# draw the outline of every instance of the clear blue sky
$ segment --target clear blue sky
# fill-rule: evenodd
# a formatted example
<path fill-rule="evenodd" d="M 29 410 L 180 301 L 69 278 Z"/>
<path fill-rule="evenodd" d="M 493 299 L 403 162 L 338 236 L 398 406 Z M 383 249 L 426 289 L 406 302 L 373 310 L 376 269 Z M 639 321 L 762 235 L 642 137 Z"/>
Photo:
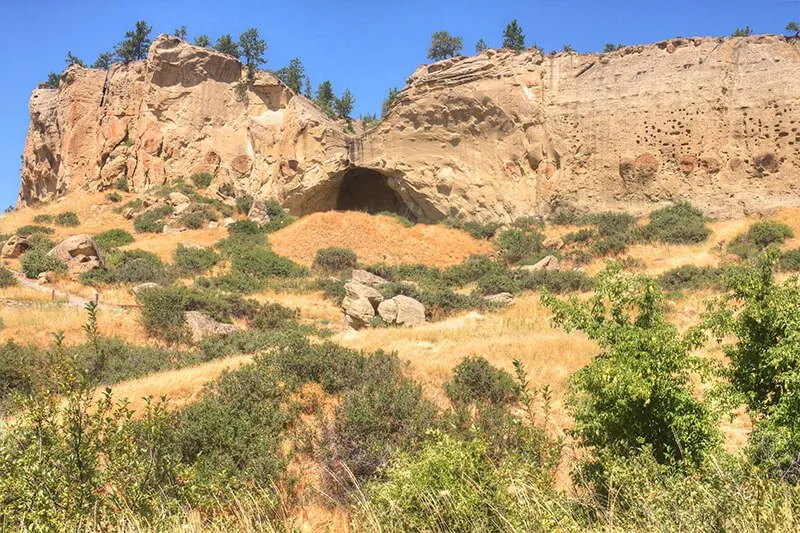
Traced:
<path fill-rule="evenodd" d="M 400 87 L 417 66 L 425 62 L 431 33 L 443 29 L 464 38 L 464 53 L 473 53 L 475 41 L 483 37 L 491 48 L 500 46 L 503 27 L 514 17 L 522 24 L 528 46 L 536 43 L 547 51 L 559 49 L 567 42 L 580 52 L 599 51 L 608 42 L 631 44 L 646 43 L 679 36 L 728 35 L 737 27 L 748 25 L 757 33 L 781 33 L 789 20 L 800 20 L 800 0 L 447 0 L 313 0 L 223 0 L 0 0 L 0 39 L 3 51 L 0 57 L 2 120 L 0 131 L 0 208 L 16 202 L 21 157 L 28 123 L 28 102 L 31 90 L 52 71 L 62 71 L 67 50 L 91 63 L 99 52 L 110 50 L 139 19 L 147 20 L 153 27 L 153 36 L 186 24 L 190 38 L 205 32 L 213 39 L 226 32 L 236 36 L 249 27 L 257 27 L 268 43 L 267 68 L 278 69 L 295 56 L 301 58 L 314 85 L 329 78 L 337 94 L 349 87 L 356 98 L 355 114 L 378 112 L 389 87 Z"/>

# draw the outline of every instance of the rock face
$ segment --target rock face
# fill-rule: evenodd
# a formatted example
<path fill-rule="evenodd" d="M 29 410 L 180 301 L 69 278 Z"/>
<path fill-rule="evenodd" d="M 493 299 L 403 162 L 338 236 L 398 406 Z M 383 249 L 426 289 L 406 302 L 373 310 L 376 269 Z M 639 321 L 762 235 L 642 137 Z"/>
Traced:
<path fill-rule="evenodd" d="M 451 215 L 506 222 L 521 216 L 544 215 L 562 207 L 588 211 L 615 209 L 644 213 L 669 202 L 688 199 L 711 216 L 731 216 L 800 203 L 796 186 L 800 166 L 800 40 L 774 36 L 678 39 L 601 54 L 562 53 L 544 56 L 535 51 L 488 50 L 477 56 L 453 58 L 417 68 L 379 126 L 360 134 L 345 134 L 343 127 L 268 73 L 259 73 L 253 83 L 242 82 L 242 64 L 227 56 L 162 35 L 152 44 L 147 61 L 114 66 L 107 72 L 73 66 L 64 75 L 60 89 L 36 89 L 30 102 L 31 122 L 25 149 L 19 205 L 45 200 L 84 186 L 102 190 L 123 176 L 133 190 L 141 191 L 172 178 L 206 171 L 214 175 L 210 191 L 230 182 L 237 194 L 277 200 L 298 215 L 330 209 L 390 211 L 423 221 L 436 221 Z"/>
<path fill-rule="evenodd" d="M 228 335 L 236 332 L 238 328 L 234 325 L 221 323 L 206 315 L 197 311 L 188 311 L 185 313 L 186 323 L 188 328 L 193 342 L 198 342 L 207 337 L 219 335 Z"/>
<path fill-rule="evenodd" d="M 64 240 L 48 252 L 47 254 L 55 257 L 67 265 L 68 274 L 73 277 L 76 277 L 83 273 L 88 272 L 103 265 L 103 261 L 102 256 L 96 244 L 89 235 L 74 235 Z"/>
<path fill-rule="evenodd" d="M 390 299 L 382 302 L 378 305 L 378 312 L 382 319 L 390 324 L 396 324 L 410 326 L 416 326 L 425 322 L 425 308 L 422 303 L 410 297 L 402 295 L 398 295 Z"/>
<path fill-rule="evenodd" d="M 0 251 L 0 257 L 5 258 L 19 258 L 24 252 L 30 248 L 27 238 L 23 236 L 13 235 L 5 242 Z"/>

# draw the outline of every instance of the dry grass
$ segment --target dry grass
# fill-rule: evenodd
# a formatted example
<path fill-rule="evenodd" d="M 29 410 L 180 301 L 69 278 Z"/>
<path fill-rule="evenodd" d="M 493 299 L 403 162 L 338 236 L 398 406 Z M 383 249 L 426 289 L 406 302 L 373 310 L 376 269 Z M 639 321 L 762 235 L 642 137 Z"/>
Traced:
<path fill-rule="evenodd" d="M 65 334 L 65 343 L 70 344 L 77 344 L 85 341 L 83 326 L 86 321 L 86 313 L 82 308 L 55 304 L 41 304 L 29 306 L 18 306 L 0 307 L 0 319 L 4 325 L 0 333 L 0 341 L 4 342 L 12 339 L 23 344 L 32 343 L 41 346 L 49 345 L 53 339 L 53 333 L 61 331 Z M 128 341 L 142 343 L 148 337 L 139 322 L 138 313 L 131 311 L 105 308 L 101 307 L 99 313 L 99 327 L 101 335 L 118 336 Z"/>
<path fill-rule="evenodd" d="M 360 262 L 367 264 L 383 262 L 391 264 L 422 264 L 444 267 L 460 263 L 471 254 L 488 253 L 491 249 L 490 243 L 474 239 L 463 231 L 450 229 L 440 225 L 418 225 L 406 227 L 392 217 L 374 216 L 359 212 L 321 212 L 304 217 L 284 229 L 269 236 L 269 240 L 275 252 L 310 267 L 318 249 L 329 247 L 345 247 L 355 251 Z"/>
<path fill-rule="evenodd" d="M 247 297 L 263 303 L 277 303 L 292 309 L 299 309 L 301 321 L 320 323 L 324 325 L 338 324 L 343 323 L 343 315 L 341 309 L 333 302 L 325 297 L 321 290 L 309 293 L 269 292 L 251 294 Z"/>
<path fill-rule="evenodd" d="M 53 299 L 51 293 L 39 291 L 33 288 L 19 284 L 8 287 L 0 288 L 0 299 L 24 302 L 49 302 Z"/>
<path fill-rule="evenodd" d="M 137 249 L 147 251 L 153 253 L 166 262 L 172 262 L 175 250 L 179 244 L 195 244 L 206 247 L 209 247 L 218 241 L 228 236 L 227 229 L 220 227 L 221 228 L 209 229 L 207 228 L 195 230 L 189 230 L 177 233 L 159 234 L 135 234 L 136 242 L 125 246 L 121 247 L 122 250 L 131 249 Z"/>

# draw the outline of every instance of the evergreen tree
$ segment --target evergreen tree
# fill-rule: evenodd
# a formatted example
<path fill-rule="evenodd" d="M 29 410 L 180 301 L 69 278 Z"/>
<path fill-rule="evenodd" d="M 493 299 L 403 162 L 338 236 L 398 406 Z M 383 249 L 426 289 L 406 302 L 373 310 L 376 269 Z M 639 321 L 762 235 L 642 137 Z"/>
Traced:
<path fill-rule="evenodd" d="M 382 103 L 381 117 L 383 118 L 387 115 L 392 104 L 396 98 L 400 91 L 396 88 L 392 88 L 389 92 L 386 99 Z"/>
<path fill-rule="evenodd" d="M 451 36 L 447 31 L 438 31 L 433 34 L 431 45 L 428 52 L 428 59 L 436 61 L 457 55 L 463 49 L 463 41 L 461 37 Z"/>
<path fill-rule="evenodd" d="M 174 29 L 173 36 L 177 37 L 183 40 L 187 40 L 187 29 L 185 25 L 183 25 L 178 28 Z"/>
<path fill-rule="evenodd" d="M 265 40 L 260 38 L 257 28 L 250 28 L 240 35 L 239 42 L 239 46 L 244 57 L 249 79 L 254 79 L 256 70 L 258 66 L 266 62 L 263 56 L 266 51 L 267 47 Z"/>
<path fill-rule="evenodd" d="M 750 36 L 752 35 L 752 31 L 750 27 L 746 26 L 745 28 L 736 28 L 736 29 L 731 35 L 731 37 L 745 37 Z"/>
<path fill-rule="evenodd" d="M 477 42 L 475 46 L 475 52 L 479 54 L 484 51 L 488 49 L 488 46 L 485 41 L 481 37 Z"/>
<path fill-rule="evenodd" d="M 60 84 L 61 78 L 60 74 L 54 72 L 50 72 L 48 75 L 48 79 L 39 86 L 43 88 L 57 89 Z"/>
<path fill-rule="evenodd" d="M 143 20 L 137 22 L 134 30 L 126 32 L 124 40 L 118 44 L 114 51 L 116 55 L 124 64 L 133 61 L 146 59 L 147 52 L 151 44 L 150 35 L 152 28 Z"/>
<path fill-rule="evenodd" d="M 299 58 L 293 58 L 288 65 L 275 72 L 276 76 L 280 79 L 297 94 L 301 94 L 304 79 L 306 79 L 303 64 Z"/>
<path fill-rule="evenodd" d="M 788 32 L 793 32 L 795 33 L 794 37 L 796 38 L 800 38 L 800 25 L 796 22 L 793 21 L 788 23 L 785 29 Z"/>
<path fill-rule="evenodd" d="M 319 85 L 316 94 L 315 100 L 317 104 L 327 112 L 331 112 L 334 104 L 335 98 L 331 83 L 330 81 L 326 80 Z"/>
<path fill-rule="evenodd" d="M 521 27 L 515 18 L 506 27 L 503 33 L 503 48 L 508 48 L 514 50 L 521 51 L 525 49 L 525 37 Z"/>
<path fill-rule="evenodd" d="M 194 45 L 200 47 L 209 48 L 211 45 L 209 37 L 205 34 L 201 34 L 194 39 Z"/>
<path fill-rule="evenodd" d="M 571 45 L 567 44 L 563 45 L 562 51 L 568 53 L 575 53 L 576 51 Z"/>
<path fill-rule="evenodd" d="M 334 108 L 337 114 L 343 116 L 348 117 L 352 111 L 354 106 L 355 100 L 350 91 L 346 89 L 343 94 L 341 98 L 336 98 L 334 104 Z"/>
<path fill-rule="evenodd" d="M 218 38 L 216 43 L 214 49 L 220 52 L 228 55 L 238 59 L 241 54 L 239 48 L 237 44 L 232 38 L 230 34 L 225 34 Z"/>
<path fill-rule="evenodd" d="M 106 70 L 110 67 L 113 62 L 114 57 L 113 53 L 109 52 L 103 52 L 98 55 L 95 61 L 91 66 L 92 68 Z"/>
<path fill-rule="evenodd" d="M 68 51 L 67 54 L 65 61 L 67 63 L 68 67 L 73 65 L 77 65 L 81 67 L 85 67 L 85 65 L 83 61 L 77 57 L 72 54 L 71 51 Z"/>
<path fill-rule="evenodd" d="M 307 75 L 305 81 L 305 96 L 308 98 L 312 98 L 312 91 L 310 79 Z"/>
<path fill-rule="evenodd" d="M 619 44 L 608 43 L 604 45 L 603 53 L 608 53 L 616 51 L 621 49 L 625 47 L 623 46 L 625 45 Z"/>

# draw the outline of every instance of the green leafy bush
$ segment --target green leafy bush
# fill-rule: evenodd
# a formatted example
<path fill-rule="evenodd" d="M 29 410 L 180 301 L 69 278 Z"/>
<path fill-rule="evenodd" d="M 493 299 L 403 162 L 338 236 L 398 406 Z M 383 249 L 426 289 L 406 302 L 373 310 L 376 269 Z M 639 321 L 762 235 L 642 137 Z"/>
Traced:
<path fill-rule="evenodd" d="M 134 237 L 128 232 L 119 228 L 115 228 L 96 235 L 93 238 L 95 242 L 101 250 L 108 251 L 134 242 Z"/>
<path fill-rule="evenodd" d="M 261 290 L 265 286 L 265 281 L 239 272 L 230 272 L 230 273 L 209 278 L 196 278 L 195 285 L 201 288 L 214 289 L 234 294 L 247 294 Z"/>
<path fill-rule="evenodd" d="M 545 289 L 549 292 L 559 294 L 573 292 L 587 291 L 593 289 L 594 283 L 592 279 L 582 272 L 569 270 L 555 271 L 540 270 L 533 272 L 515 272 L 518 285 L 520 289 L 529 290 L 536 290 Z"/>
<path fill-rule="evenodd" d="M 729 269 L 708 267 L 699 267 L 692 265 L 684 265 L 666 272 L 659 276 L 658 280 L 662 287 L 668 291 L 695 290 L 705 288 L 721 288 L 725 285 L 723 277 Z"/>
<path fill-rule="evenodd" d="M 357 264 L 357 256 L 355 252 L 350 249 L 337 247 L 331 247 L 317 250 L 313 264 L 313 266 L 323 269 L 323 270 L 338 271 L 355 268 Z"/>
<path fill-rule="evenodd" d="M 61 226 L 70 227 L 77 227 L 80 223 L 77 215 L 75 212 L 71 212 L 66 212 L 60 213 L 55 216 L 55 223 Z"/>
<path fill-rule="evenodd" d="M 190 178 L 196 187 L 204 189 L 208 187 L 213 179 L 213 174 L 206 172 L 192 174 L 191 178 Z"/>
<path fill-rule="evenodd" d="M 30 279 L 36 279 L 41 273 L 50 271 L 55 272 L 66 272 L 66 265 L 56 257 L 48 255 L 48 249 L 43 247 L 33 247 L 21 255 L 20 260 L 20 266 L 23 273 Z"/>
<path fill-rule="evenodd" d="M 247 215 L 252 207 L 254 202 L 254 198 L 250 195 L 240 196 L 241 197 L 236 198 L 236 208 L 239 213 Z"/>
<path fill-rule="evenodd" d="M 0 288 L 13 286 L 17 284 L 17 281 L 13 273 L 4 267 L 0 266 Z"/>
<path fill-rule="evenodd" d="M 134 228 L 137 233 L 161 233 L 166 222 L 165 220 L 173 211 L 172 206 L 164 205 L 149 210 L 141 214 L 134 219 Z"/>
<path fill-rule="evenodd" d="M 471 255 L 460 264 L 449 267 L 431 278 L 435 284 L 441 280 L 453 287 L 460 287 L 477 281 L 494 273 L 503 273 L 507 270 L 505 266 L 492 260 L 488 257 L 483 255 Z"/>
<path fill-rule="evenodd" d="M 299 311 L 294 309 L 290 309 L 277 303 L 268 303 L 261 305 L 250 321 L 251 327 L 263 330 L 275 330 L 283 328 L 291 322 L 295 320 L 299 317 Z"/>
<path fill-rule="evenodd" d="M 517 389 L 513 379 L 508 372 L 494 367 L 483 357 L 466 357 L 453 369 L 453 378 L 444 384 L 444 389 L 449 399 L 455 404 L 487 403 L 497 405 L 509 404 L 517 401 Z"/>
<path fill-rule="evenodd" d="M 493 222 L 483 223 L 476 221 L 462 221 L 464 220 L 450 218 L 446 220 L 445 224 L 449 227 L 462 230 L 466 232 L 476 239 L 488 240 L 494 237 L 501 226 L 501 224 Z"/>
<path fill-rule="evenodd" d="M 628 234 L 636 220 L 634 216 L 630 214 L 622 212 L 603 212 L 594 214 L 584 215 L 578 219 L 578 223 L 595 226 L 600 236 L 604 237 L 613 236 L 624 235 Z"/>
<path fill-rule="evenodd" d="M 532 261 L 537 260 L 544 250 L 542 244 L 544 237 L 541 233 L 534 231 L 526 231 L 518 229 L 513 229 L 502 232 L 496 240 L 495 246 L 501 257 L 507 264 L 514 264 L 524 261 Z"/>
<path fill-rule="evenodd" d="M 282 206 L 273 200 L 270 200 L 265 202 L 266 209 L 269 220 L 262 225 L 261 230 L 265 233 L 272 233 L 285 227 L 292 223 L 295 219 L 284 210 Z"/>
<path fill-rule="evenodd" d="M 262 233 L 257 223 L 246 219 L 244 220 L 237 221 L 232 224 L 228 226 L 228 231 L 230 235 L 238 234 L 257 235 Z"/>
<path fill-rule="evenodd" d="M 16 234 L 20 236 L 29 236 L 38 233 L 49 235 L 53 234 L 54 230 L 49 227 L 37 225 L 26 225 L 17 229 Z"/>
<path fill-rule="evenodd" d="M 397 221 L 405 227 L 413 227 L 415 224 L 415 222 L 403 216 L 393 212 L 387 211 L 383 211 L 376 213 L 376 216 L 380 216 L 387 217 L 393 219 Z"/>
<path fill-rule="evenodd" d="M 520 289 L 520 286 L 513 276 L 511 272 L 507 271 L 497 271 L 488 273 L 479 279 L 477 283 L 477 289 L 480 294 L 485 295 L 495 294 L 504 292 L 515 293 Z"/>
<path fill-rule="evenodd" d="M 779 265 L 781 270 L 785 271 L 796 272 L 800 271 L 800 249 L 794 249 L 786 252 L 781 255 L 779 261 Z"/>
<path fill-rule="evenodd" d="M 271 277 L 297 277 L 306 275 L 306 270 L 288 259 L 278 255 L 269 250 L 261 249 L 251 249 L 233 257 L 231 271 L 260 279 Z"/>
<path fill-rule="evenodd" d="M 320 290 L 322 290 L 325 296 L 340 305 L 346 295 L 344 287 L 346 281 L 334 278 L 320 278 L 315 281 L 315 287 Z"/>
<path fill-rule="evenodd" d="M 187 304 L 187 293 L 179 288 L 150 288 L 140 291 L 136 296 L 141 308 L 141 322 L 148 334 L 156 338 L 171 342 L 179 342 L 187 339 L 188 333 L 186 324 L 185 311 Z"/>
<path fill-rule="evenodd" d="M 125 192 L 129 192 L 129 188 L 127 179 L 124 175 L 120 175 L 117 179 L 114 184 L 114 188 L 121 191 Z"/>
<path fill-rule="evenodd" d="M 179 275 L 184 276 L 189 276 L 198 274 L 206 271 L 210 269 L 219 262 L 220 258 L 219 254 L 210 249 L 198 247 L 190 247 L 178 245 L 174 253 L 174 267 Z"/>
<path fill-rule="evenodd" d="M 53 215 L 43 214 L 34 215 L 33 222 L 37 224 L 50 224 L 54 223 L 54 219 Z"/>
<path fill-rule="evenodd" d="M 125 250 L 107 257 L 107 266 L 113 273 L 113 280 L 122 283 L 138 283 L 153 282 L 167 285 L 172 279 L 164 264 L 158 256 L 150 252 L 139 250 Z"/>
<path fill-rule="evenodd" d="M 668 243 L 685 244 L 692 244 L 705 241 L 712 231 L 706 226 L 706 219 L 701 211 L 685 201 L 674 205 L 653 211 L 649 216 L 649 223 L 638 231 L 639 237 L 646 240 L 657 240 Z"/>
<path fill-rule="evenodd" d="M 764 220 L 751 225 L 746 233 L 740 234 L 733 239 L 728 246 L 728 251 L 745 259 L 753 258 L 762 251 L 771 246 L 778 246 L 783 243 L 786 239 L 794 236 L 793 230 L 785 224 L 772 220 Z"/>
<path fill-rule="evenodd" d="M 574 243 L 585 243 L 596 237 L 596 230 L 589 228 L 582 228 L 576 231 L 566 234 L 562 239 L 565 244 L 566 245 Z"/>
<path fill-rule="evenodd" d="M 111 192 L 106 194 L 106 198 L 113 203 L 117 203 L 121 202 L 123 198 L 122 197 L 119 193 L 115 192 Z"/>
<path fill-rule="evenodd" d="M 197 211 L 185 214 L 181 217 L 180 222 L 182 225 L 189 229 L 200 229 L 204 226 L 206 221 L 206 217 L 204 213 Z"/>

